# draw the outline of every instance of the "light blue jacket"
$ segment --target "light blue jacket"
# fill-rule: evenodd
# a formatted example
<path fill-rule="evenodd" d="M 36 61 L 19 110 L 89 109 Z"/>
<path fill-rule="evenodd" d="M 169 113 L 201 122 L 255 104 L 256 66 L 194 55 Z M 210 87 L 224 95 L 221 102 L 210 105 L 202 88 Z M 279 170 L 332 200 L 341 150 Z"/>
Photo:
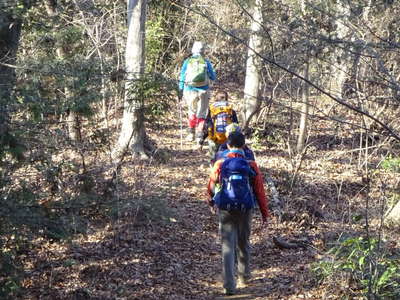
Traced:
<path fill-rule="evenodd" d="M 207 85 L 199 87 L 194 87 L 186 85 L 185 82 L 186 73 L 188 62 L 190 58 L 187 58 L 184 62 L 181 69 L 179 83 L 179 89 L 182 90 L 206 90 L 210 87 Z M 210 62 L 206 59 L 205 59 L 207 66 L 207 70 L 208 76 L 210 80 L 215 80 L 216 78 L 216 74 Z M 195 56 L 191 56 L 193 57 L 197 57 L 197 55 Z"/>

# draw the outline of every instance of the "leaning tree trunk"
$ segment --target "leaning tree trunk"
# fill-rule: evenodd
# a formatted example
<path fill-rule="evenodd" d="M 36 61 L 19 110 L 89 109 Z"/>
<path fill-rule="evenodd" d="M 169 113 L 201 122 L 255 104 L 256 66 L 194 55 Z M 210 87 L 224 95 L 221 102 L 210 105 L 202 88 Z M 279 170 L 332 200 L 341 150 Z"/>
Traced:
<path fill-rule="evenodd" d="M 15 19 L 11 10 L 11 6 L 14 5 L 11 1 L 6 1 L 2 3 L 0 2 L 0 79 L 0 159 L 5 149 L 12 150 L 13 146 L 12 144 L 14 139 L 11 133 L 9 118 L 8 109 L 12 95 L 12 91 L 15 83 L 15 72 L 13 66 L 15 65 L 17 49 L 18 48 L 21 30 L 21 20 Z"/>
<path fill-rule="evenodd" d="M 253 116 L 258 112 L 260 105 L 259 93 L 260 81 L 260 74 L 261 58 L 255 54 L 255 52 L 260 53 L 262 50 L 262 37 L 261 35 L 263 19 L 262 12 L 262 0 L 254 0 L 251 26 L 251 34 L 249 40 L 249 44 L 248 55 L 246 65 L 246 72 L 244 92 L 244 105 L 242 114 L 243 128 L 247 129 Z"/>
<path fill-rule="evenodd" d="M 394 226 L 399 227 L 400 225 L 400 201 L 390 210 L 389 210 L 385 218 L 385 224 L 389 226 Z"/>
<path fill-rule="evenodd" d="M 121 131 L 115 149 L 112 154 L 114 160 L 123 158 L 123 156 L 130 146 L 134 155 L 143 158 L 147 158 L 144 147 L 146 136 L 144 124 L 143 98 L 138 87 L 143 78 L 145 63 L 144 57 L 145 43 L 145 31 L 146 9 L 147 0 L 128 0 L 128 32 L 126 48 L 126 68 L 127 78 L 125 86 L 124 112 L 123 114 Z"/>

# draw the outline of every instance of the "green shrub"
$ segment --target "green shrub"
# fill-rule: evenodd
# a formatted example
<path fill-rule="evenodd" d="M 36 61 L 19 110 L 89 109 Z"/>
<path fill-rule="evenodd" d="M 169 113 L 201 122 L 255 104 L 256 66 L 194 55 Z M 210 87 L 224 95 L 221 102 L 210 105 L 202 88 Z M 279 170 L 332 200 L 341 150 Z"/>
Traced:
<path fill-rule="evenodd" d="M 172 101 L 175 100 L 176 90 L 176 85 L 164 77 L 158 74 L 147 74 L 138 79 L 134 80 L 131 85 L 128 92 L 128 97 L 135 101 L 131 103 L 134 104 L 140 103 L 140 104 L 144 110 L 146 120 L 150 125 L 158 122 L 161 116 L 163 116 L 170 110 Z"/>
<path fill-rule="evenodd" d="M 0 240 L 0 299 L 15 299 L 21 287 L 22 273 L 21 269 L 18 265 L 18 261 L 15 254 L 9 250 L 6 250 Z"/>
<path fill-rule="evenodd" d="M 400 295 L 400 261 L 398 257 L 389 256 L 380 246 L 379 240 L 372 238 L 355 237 L 347 239 L 340 243 L 339 246 L 332 248 L 328 253 L 331 255 L 329 260 L 324 260 L 316 264 L 313 268 L 316 277 L 321 281 L 341 275 L 347 275 L 349 282 L 357 286 L 354 290 L 359 290 L 362 296 L 372 299 L 399 299 Z"/>
<path fill-rule="evenodd" d="M 400 172 L 400 158 L 393 158 L 392 156 L 388 156 L 381 164 L 381 167 L 386 170 L 398 173 Z"/>

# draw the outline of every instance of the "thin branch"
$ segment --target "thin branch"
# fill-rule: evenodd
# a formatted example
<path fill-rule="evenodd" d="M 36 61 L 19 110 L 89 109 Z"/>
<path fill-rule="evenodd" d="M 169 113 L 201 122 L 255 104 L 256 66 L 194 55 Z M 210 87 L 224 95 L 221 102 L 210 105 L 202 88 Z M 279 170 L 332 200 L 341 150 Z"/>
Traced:
<path fill-rule="evenodd" d="M 300 79 L 321 93 L 325 95 L 340 104 L 355 112 L 365 116 L 374 121 L 387 131 L 392 137 L 399 141 L 400 141 L 400 136 L 391 128 L 385 124 L 380 120 L 373 116 L 369 113 L 351 105 L 347 103 L 342 99 L 336 97 L 314 83 L 295 72 L 287 68 L 275 61 L 259 53 L 249 46 L 247 44 L 244 40 L 231 33 L 227 30 L 223 28 L 219 25 L 206 14 L 190 7 L 185 6 L 175 2 L 172 0 L 168 0 L 174 5 L 183 8 L 187 9 L 203 17 L 213 25 L 223 32 L 239 42 L 252 51 L 255 55 L 259 57 L 266 62 Z"/>

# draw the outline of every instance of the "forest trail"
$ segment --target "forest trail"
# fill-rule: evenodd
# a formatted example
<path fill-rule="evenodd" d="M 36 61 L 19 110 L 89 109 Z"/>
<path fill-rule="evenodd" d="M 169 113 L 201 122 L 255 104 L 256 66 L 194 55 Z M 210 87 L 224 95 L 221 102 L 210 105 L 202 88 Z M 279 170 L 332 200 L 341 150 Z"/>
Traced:
<path fill-rule="evenodd" d="M 155 140 L 160 150 L 158 159 L 141 162 L 128 156 L 121 170 L 121 182 L 117 187 L 116 198 L 111 201 L 121 201 L 117 213 L 118 217 L 99 220 L 90 225 L 86 234 L 78 235 L 68 242 L 45 243 L 32 257 L 31 276 L 24 284 L 28 292 L 23 299 L 119 300 L 142 299 L 286 299 L 325 299 L 319 290 L 313 288 L 310 272 L 310 263 L 315 262 L 316 251 L 310 248 L 282 250 L 274 246 L 271 236 L 283 236 L 287 238 L 306 238 L 309 242 L 318 235 L 317 229 L 300 226 L 296 222 L 277 223 L 273 217 L 267 230 L 261 227 L 261 215 L 257 209 L 253 218 L 252 243 L 252 279 L 247 287 L 239 288 L 235 296 L 224 296 L 221 281 L 221 259 L 217 217 L 210 212 L 206 203 L 206 186 L 209 170 L 209 162 L 207 151 L 194 150 L 194 143 L 184 142 L 181 149 L 179 124 L 172 124 L 164 127 L 162 134 L 157 130 L 149 130 L 150 137 Z M 261 170 L 275 173 L 271 164 L 285 164 L 284 159 L 270 149 L 255 151 Z"/>
<path fill-rule="evenodd" d="M 194 144 L 184 141 L 182 150 L 180 143 L 180 130 L 177 126 L 169 132 L 163 142 L 164 147 L 170 148 L 170 155 L 174 157 L 162 170 L 164 183 L 169 191 L 167 202 L 172 214 L 170 222 L 161 227 L 156 226 L 136 241 L 141 241 L 146 245 L 141 249 L 139 257 L 145 253 L 154 253 L 151 264 L 142 262 L 138 270 L 138 277 L 143 279 L 154 273 L 156 279 L 150 280 L 155 284 L 151 287 L 146 286 L 146 281 L 136 280 L 142 283 L 137 285 L 137 299 L 321 299 L 320 296 L 313 296 L 313 291 L 310 290 L 309 263 L 313 261 L 316 253 L 310 249 L 282 250 L 276 248 L 272 242 L 272 236 L 302 236 L 296 227 L 292 228 L 277 224 L 275 217 L 271 220 L 267 229 L 261 227 L 261 213 L 257 210 L 253 218 L 252 245 L 252 279 L 247 287 L 239 288 L 235 296 L 224 296 L 221 281 L 221 259 L 217 215 L 213 215 L 209 210 L 205 202 L 206 197 L 206 186 L 209 170 L 209 162 L 207 150 L 194 150 Z M 268 161 L 267 153 L 257 152 L 256 155 L 263 161 Z M 265 171 L 266 166 L 259 166 Z M 140 235 L 139 230 L 135 233 Z"/>

